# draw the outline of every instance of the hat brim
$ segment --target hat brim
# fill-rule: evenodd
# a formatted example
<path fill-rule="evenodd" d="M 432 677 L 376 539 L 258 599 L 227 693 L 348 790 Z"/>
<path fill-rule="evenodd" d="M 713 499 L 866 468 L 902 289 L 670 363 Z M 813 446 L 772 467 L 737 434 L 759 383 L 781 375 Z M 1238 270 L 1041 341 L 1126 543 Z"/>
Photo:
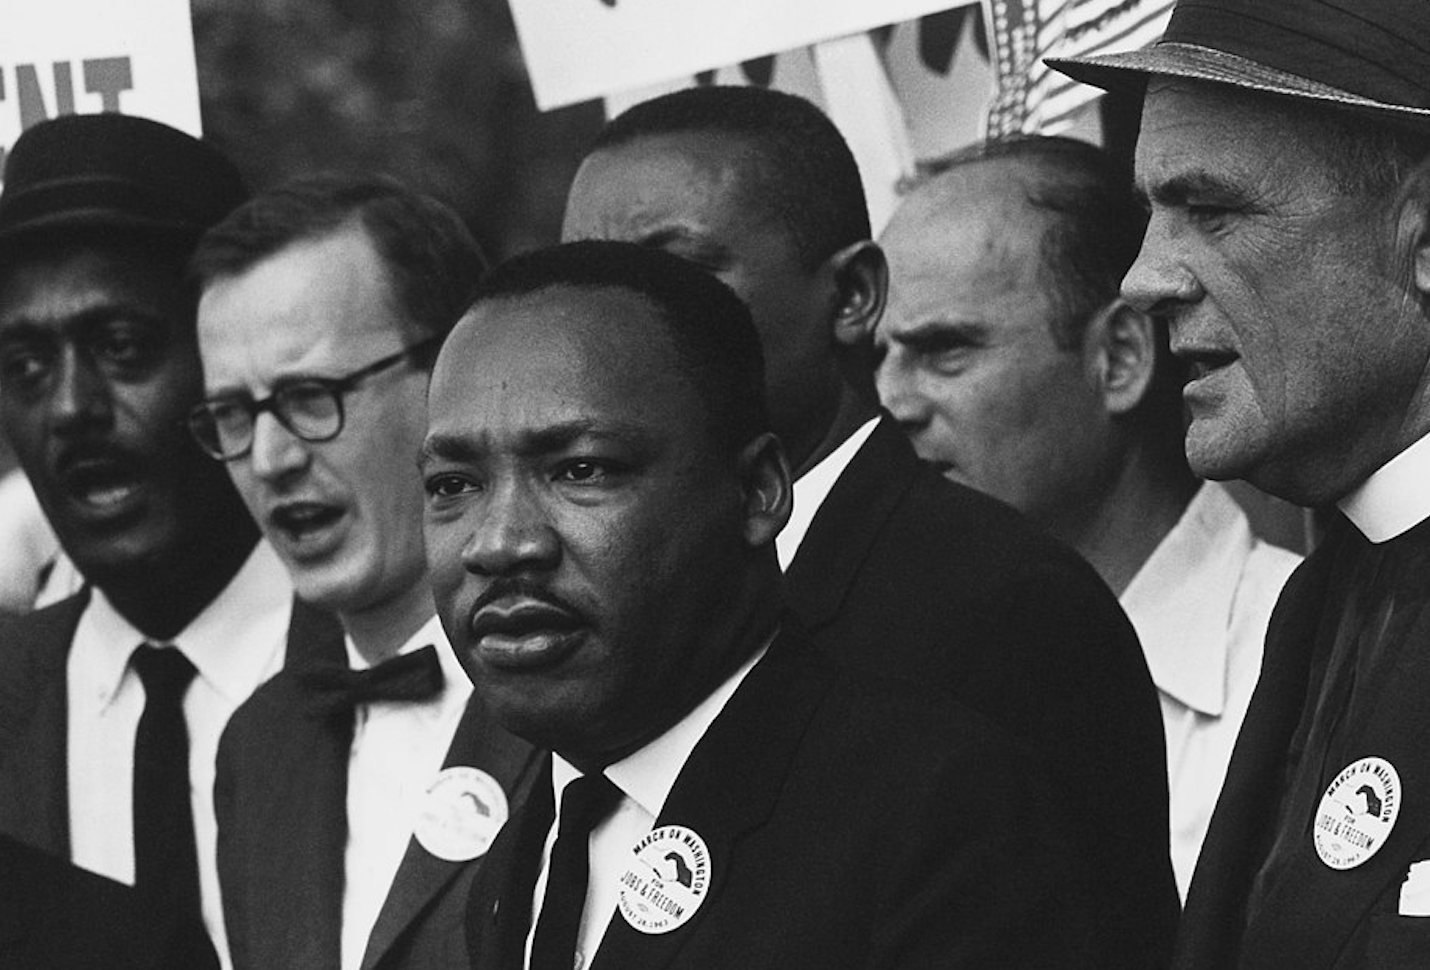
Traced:
<path fill-rule="evenodd" d="M 1264 65 L 1246 58 L 1204 46 L 1175 42 L 1160 42 L 1150 47 L 1130 52 L 1074 58 L 1048 58 L 1048 66 L 1078 81 L 1110 91 L 1123 92 L 1141 92 L 1150 76 L 1173 77 L 1212 82 L 1265 93 L 1322 102 L 1328 105 L 1423 127 L 1430 126 L 1430 109 L 1391 104 L 1374 100 Z"/>

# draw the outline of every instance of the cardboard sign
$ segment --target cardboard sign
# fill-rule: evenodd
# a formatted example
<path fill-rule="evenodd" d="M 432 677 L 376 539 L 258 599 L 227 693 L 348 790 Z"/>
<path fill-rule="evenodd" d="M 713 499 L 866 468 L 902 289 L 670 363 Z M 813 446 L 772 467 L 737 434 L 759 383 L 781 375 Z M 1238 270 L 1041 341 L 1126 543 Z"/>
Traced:
<path fill-rule="evenodd" d="M 755 0 L 509 0 L 538 106 L 543 110 L 624 91 L 907 20 L 962 4 L 953 0 Z"/>
<path fill-rule="evenodd" d="M 0 129 L 0 165 L 7 150 L 24 128 L 57 115 L 114 111 L 151 118 L 197 136 L 201 133 L 198 85 L 190 11 L 187 0 L 0 0 Z"/>

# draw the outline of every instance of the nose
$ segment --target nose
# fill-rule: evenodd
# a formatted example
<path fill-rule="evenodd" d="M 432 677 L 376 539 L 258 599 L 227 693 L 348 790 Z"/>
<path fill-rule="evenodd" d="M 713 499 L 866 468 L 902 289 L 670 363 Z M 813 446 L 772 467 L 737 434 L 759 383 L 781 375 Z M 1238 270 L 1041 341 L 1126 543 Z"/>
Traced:
<path fill-rule="evenodd" d="M 278 483 L 292 478 L 306 468 L 311 456 L 308 445 L 281 424 L 272 413 L 264 412 L 254 418 L 251 449 L 248 459 L 255 477 L 270 483 Z"/>
<path fill-rule="evenodd" d="M 1148 225 L 1139 253 L 1124 277 L 1121 286 L 1122 297 L 1137 310 L 1156 316 L 1169 316 L 1177 306 L 1200 300 L 1202 293 L 1197 277 L 1185 266 L 1180 250 L 1183 245 L 1170 227 L 1170 217 L 1154 213 Z"/>
<path fill-rule="evenodd" d="M 474 507 L 469 516 L 476 522 L 461 554 L 464 568 L 475 574 L 494 577 L 541 573 L 555 568 L 559 561 L 561 545 L 557 531 L 543 510 L 540 502 L 524 484 L 516 482 L 493 482 L 487 501 Z"/>
<path fill-rule="evenodd" d="M 888 346 L 878 366 L 875 375 L 876 388 L 881 403 L 891 414 L 906 433 L 912 433 L 925 427 L 928 423 L 930 415 L 929 403 L 919 388 L 916 369 L 910 365 L 904 353 L 896 346 Z"/>
<path fill-rule="evenodd" d="M 109 384 L 94 362 L 73 345 L 66 345 L 62 351 L 50 406 L 56 432 L 64 433 L 90 426 L 107 424 L 113 418 L 113 400 Z"/>

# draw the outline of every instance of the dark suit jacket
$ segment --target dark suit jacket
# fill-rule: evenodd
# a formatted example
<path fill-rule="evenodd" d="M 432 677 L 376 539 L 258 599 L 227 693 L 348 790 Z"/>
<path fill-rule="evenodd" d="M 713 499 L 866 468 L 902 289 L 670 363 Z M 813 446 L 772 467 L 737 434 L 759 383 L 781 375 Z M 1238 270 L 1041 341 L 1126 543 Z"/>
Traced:
<path fill-rule="evenodd" d="M 340 963 L 346 831 L 347 776 L 353 727 L 351 712 L 322 718 L 310 715 L 293 668 L 270 680 L 235 713 L 221 740 L 214 802 L 219 824 L 218 861 L 227 928 L 235 970 L 336 970 Z M 403 968 L 467 968 L 461 927 L 468 888 L 481 859 L 453 863 L 432 856 L 412 838 L 372 932 L 362 964 L 364 970 Z M 444 765 L 472 765 L 491 773 L 511 799 L 533 774 L 537 759 L 528 745 L 499 729 L 474 694 L 458 725 Z M 347 663 L 340 629 L 308 654 L 330 662 Z"/>
<path fill-rule="evenodd" d="M 56 604 L 27 615 L 0 617 L 0 834 L 60 859 L 68 859 L 71 853 L 67 785 L 67 659 L 76 627 L 88 601 L 87 590 Z M 291 662 L 315 636 L 315 631 L 338 628 L 335 619 L 295 601 L 285 662 Z"/>
<path fill-rule="evenodd" d="M 1343 601 L 1337 590 L 1344 578 L 1344 552 L 1355 539 L 1351 526 L 1342 519 L 1287 583 L 1269 625 L 1262 675 L 1248 709 L 1189 892 L 1174 965 L 1181 970 L 1245 967 L 1305 970 L 1420 967 L 1430 964 L 1430 918 L 1398 916 L 1399 891 L 1411 863 L 1430 859 L 1430 655 L 1430 574 L 1420 578 L 1427 594 L 1409 628 L 1409 639 L 1393 669 L 1380 672 L 1383 682 L 1369 720 L 1345 722 L 1336 745 L 1358 757 L 1382 757 L 1398 769 L 1403 807 L 1391 833 L 1378 853 L 1355 868 L 1336 872 L 1319 862 L 1308 827 L 1289 870 L 1257 907 L 1262 916 L 1246 925 L 1247 900 L 1276 832 L 1284 778 L 1296 767 L 1292 744 L 1302 718 L 1311 716 L 1320 693 Z"/>
<path fill-rule="evenodd" d="M 790 603 L 818 644 L 843 663 L 859 669 L 904 676 L 944 689 L 1035 749 L 1063 788 L 1066 810 L 1082 829 L 1099 904 L 1096 928 L 1104 967 L 1152 968 L 1166 965 L 1178 914 L 1178 898 L 1168 853 L 1169 829 L 1165 753 L 1160 708 L 1135 632 L 1102 580 L 1074 553 L 1032 528 L 1018 512 L 983 494 L 947 481 L 921 461 L 887 415 L 841 476 L 817 514 L 786 575 Z"/>
<path fill-rule="evenodd" d="M 710 850 L 710 889 L 689 921 L 664 935 L 644 935 L 615 913 L 590 966 L 592 970 L 868 968 L 1077 968 L 1090 966 L 1091 901 L 1069 842 L 1078 837 L 1055 806 L 1048 783 L 1004 733 L 974 712 L 905 683 L 839 669 L 799 636 L 786 630 L 746 679 L 685 762 L 656 824 L 687 826 L 703 838 Z M 547 770 L 498 839 L 474 888 L 468 924 L 474 968 L 520 970 L 541 846 L 551 820 L 551 774 Z"/>

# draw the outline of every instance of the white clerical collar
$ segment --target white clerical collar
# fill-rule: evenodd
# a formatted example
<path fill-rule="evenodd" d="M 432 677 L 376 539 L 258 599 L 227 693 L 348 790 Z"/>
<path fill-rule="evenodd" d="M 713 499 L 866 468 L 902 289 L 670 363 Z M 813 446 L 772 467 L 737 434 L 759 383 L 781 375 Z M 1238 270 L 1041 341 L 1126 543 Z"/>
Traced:
<path fill-rule="evenodd" d="M 1380 468 L 1356 489 L 1337 503 L 1340 509 L 1371 543 L 1380 543 L 1395 538 L 1430 517 L 1430 435 L 1425 435 Z"/>
<path fill-rule="evenodd" d="M 767 642 L 683 718 L 660 736 L 625 758 L 606 767 L 604 774 L 609 780 L 653 817 L 658 818 L 668 795 L 691 753 L 747 675 L 769 648 Z M 582 773 L 558 754 L 553 754 L 552 781 L 558 804 L 565 786 Z"/>
<path fill-rule="evenodd" d="M 860 427 L 833 451 L 796 481 L 793 488 L 793 509 L 786 525 L 776 538 L 778 559 L 782 570 L 787 570 L 821 505 L 859 449 L 872 433 L 881 418 L 875 417 Z"/>

